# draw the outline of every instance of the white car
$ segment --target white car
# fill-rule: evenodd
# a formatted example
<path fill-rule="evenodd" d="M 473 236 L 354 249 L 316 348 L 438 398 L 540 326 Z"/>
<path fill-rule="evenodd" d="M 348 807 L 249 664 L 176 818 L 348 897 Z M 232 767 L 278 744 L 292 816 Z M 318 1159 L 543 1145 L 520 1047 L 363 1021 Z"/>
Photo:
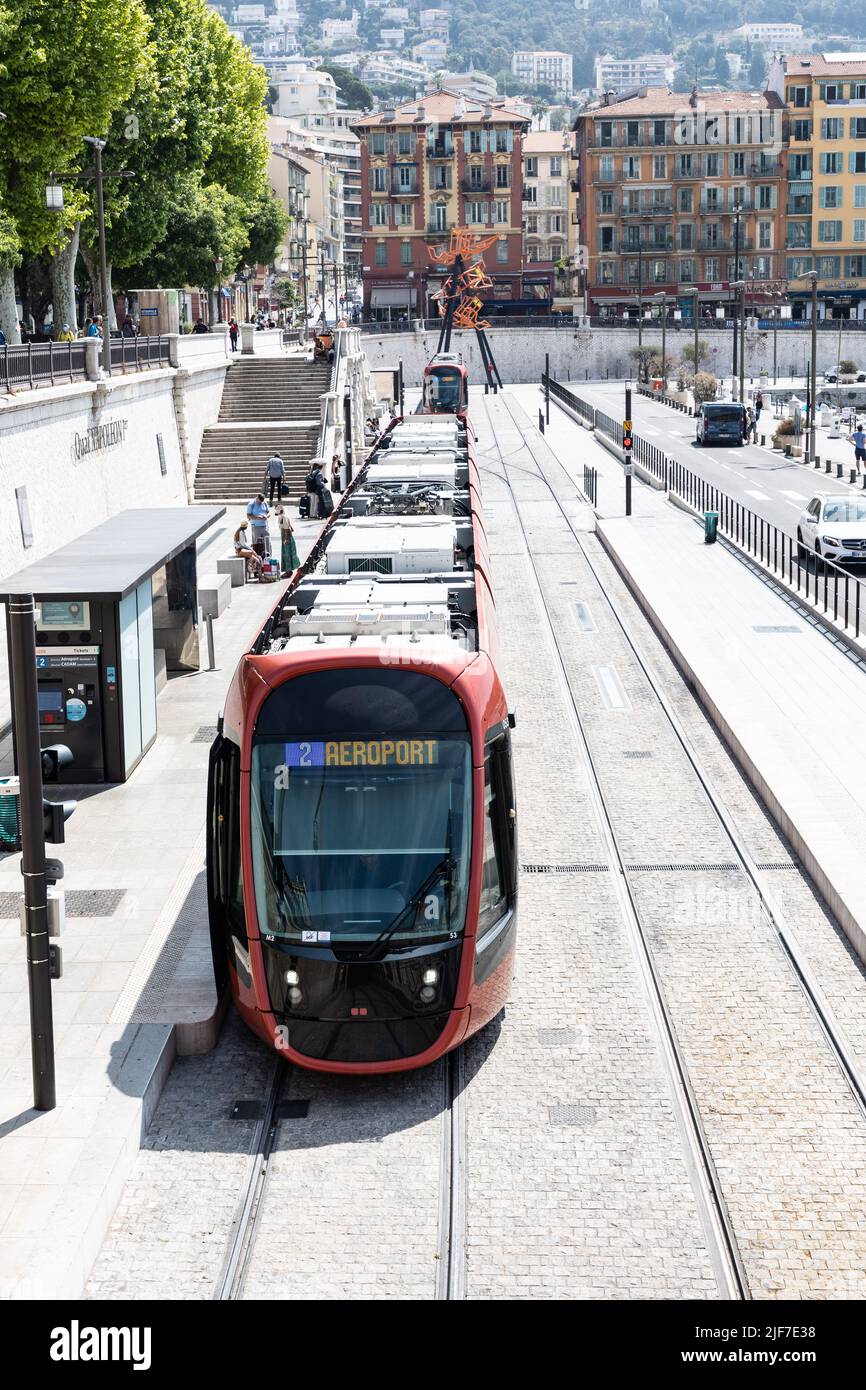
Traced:
<path fill-rule="evenodd" d="M 852 373 L 843 373 L 840 366 L 838 364 L 824 373 L 824 382 L 831 384 L 843 384 L 862 383 L 866 382 L 866 370 L 858 369 Z"/>
<path fill-rule="evenodd" d="M 799 517 L 797 533 L 799 559 L 803 560 L 811 553 L 835 562 L 866 561 L 866 497 L 859 498 L 836 494 L 822 494 L 814 497 Z"/>

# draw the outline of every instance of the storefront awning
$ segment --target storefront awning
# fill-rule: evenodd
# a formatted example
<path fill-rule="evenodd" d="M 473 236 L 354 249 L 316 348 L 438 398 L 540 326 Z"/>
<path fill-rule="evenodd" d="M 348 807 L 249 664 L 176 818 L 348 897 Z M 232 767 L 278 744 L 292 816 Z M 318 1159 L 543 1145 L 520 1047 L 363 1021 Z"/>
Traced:
<path fill-rule="evenodd" d="M 416 291 L 414 287 L 409 286 L 393 287 L 375 287 L 371 288 L 371 307 L 379 307 L 400 306 L 405 308 L 409 304 L 414 304 Z"/>

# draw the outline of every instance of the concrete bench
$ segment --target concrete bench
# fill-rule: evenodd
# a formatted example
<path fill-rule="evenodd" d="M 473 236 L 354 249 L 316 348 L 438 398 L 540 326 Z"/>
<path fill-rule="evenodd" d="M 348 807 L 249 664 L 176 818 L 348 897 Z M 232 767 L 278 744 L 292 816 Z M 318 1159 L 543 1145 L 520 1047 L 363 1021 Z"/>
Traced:
<path fill-rule="evenodd" d="M 217 572 L 222 575 L 229 575 L 232 588 L 245 586 L 246 578 L 246 560 L 241 556 L 233 555 L 217 561 Z"/>
<path fill-rule="evenodd" d="M 218 618 L 231 603 L 231 575 L 218 573 L 200 576 L 198 584 L 198 600 L 202 610 L 203 617 Z"/>

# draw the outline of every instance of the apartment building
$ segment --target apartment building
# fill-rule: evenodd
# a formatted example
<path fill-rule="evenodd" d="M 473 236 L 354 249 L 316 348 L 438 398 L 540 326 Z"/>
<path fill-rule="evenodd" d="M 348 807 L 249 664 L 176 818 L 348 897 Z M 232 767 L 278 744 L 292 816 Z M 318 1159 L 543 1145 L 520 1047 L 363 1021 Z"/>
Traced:
<path fill-rule="evenodd" d="M 540 278 L 542 274 L 548 277 L 549 291 L 554 308 L 574 309 L 577 303 L 576 294 L 575 254 L 577 247 L 577 170 L 573 134 L 569 132 L 530 131 L 523 138 L 523 216 L 525 269 Z"/>
<path fill-rule="evenodd" d="M 821 315 L 839 318 L 866 318 L 866 53 L 826 54 L 783 57 L 771 66 L 770 84 L 785 102 L 789 139 L 786 239 L 788 291 L 795 317 L 806 317 L 811 286 L 796 277 L 813 270 L 818 272 L 818 293 Z"/>
<path fill-rule="evenodd" d="M 797 23 L 779 22 L 746 22 L 730 32 L 729 38 L 740 40 L 765 50 L 779 50 L 792 49 L 801 45 L 803 41 L 803 26 Z"/>
<path fill-rule="evenodd" d="M 573 66 L 571 54 L 555 51 L 533 50 L 535 51 L 517 51 L 512 55 L 511 66 L 512 73 L 518 78 L 529 85 L 546 85 L 553 89 L 557 97 L 568 98 L 573 94 Z"/>
<path fill-rule="evenodd" d="M 624 101 L 594 108 L 577 118 L 581 237 L 588 250 L 587 286 L 588 312 L 633 315 L 652 294 L 676 295 L 685 287 L 698 287 L 703 313 L 732 307 L 738 295 L 731 283 L 744 278 L 758 303 L 785 274 L 785 181 L 782 102 L 776 93 L 694 93 L 689 98 L 662 88 L 651 88 Z M 681 307 L 690 313 L 692 298 L 683 296 Z"/>
<path fill-rule="evenodd" d="M 299 306 L 308 308 L 315 302 L 318 259 L 318 239 L 308 214 L 308 206 L 311 195 L 310 179 L 306 165 L 287 148 L 272 149 L 269 164 L 269 180 L 288 214 L 289 221 L 286 236 L 274 255 L 274 269 L 278 278 L 290 278 L 296 281 Z"/>
<path fill-rule="evenodd" d="M 668 86 L 673 82 L 674 70 L 673 54 L 646 54 L 634 57 L 619 58 L 608 53 L 596 55 L 594 66 L 595 80 L 595 90 L 600 93 L 622 94 L 643 86 Z"/>
<path fill-rule="evenodd" d="M 550 277 L 522 272 L 522 140 L 530 122 L 501 100 L 476 104 L 461 94 L 440 90 L 413 102 L 389 106 L 354 123 L 361 145 L 364 234 L 363 272 L 365 317 L 384 319 L 431 315 L 430 295 L 442 286 L 444 276 L 428 256 L 428 247 L 447 244 L 450 230 L 461 225 L 497 237 L 495 244 L 484 256 L 494 286 L 483 298 L 502 312 L 517 312 L 537 306 Z M 536 296 L 535 280 L 542 280 L 541 296 Z"/>
<path fill-rule="evenodd" d="M 317 70 L 299 70 L 278 85 L 277 115 L 269 118 L 269 133 L 272 146 L 287 145 L 302 151 L 311 151 L 329 160 L 341 173 L 343 182 L 344 258 L 351 279 L 359 279 L 361 258 L 361 182 L 359 141 L 351 128 L 351 122 L 360 113 L 338 108 L 335 84 L 330 74 Z"/>

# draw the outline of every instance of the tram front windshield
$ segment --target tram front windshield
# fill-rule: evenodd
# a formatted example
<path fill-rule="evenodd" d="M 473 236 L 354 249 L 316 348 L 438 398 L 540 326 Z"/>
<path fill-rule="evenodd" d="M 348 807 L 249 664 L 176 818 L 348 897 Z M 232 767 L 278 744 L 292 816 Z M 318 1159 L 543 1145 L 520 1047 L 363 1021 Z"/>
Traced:
<path fill-rule="evenodd" d="M 430 401 L 434 410 L 444 412 L 456 412 L 461 409 L 461 390 L 462 380 L 461 373 L 453 368 L 440 368 L 431 373 L 429 380 L 430 384 Z"/>
<path fill-rule="evenodd" d="M 395 945 L 452 936 L 462 932 L 465 919 L 471 832 L 471 761 L 469 735 L 407 737 L 317 737 L 285 743 L 272 738 L 257 739 L 253 748 L 251 797 L 254 876 L 259 927 L 263 933 L 320 945 L 372 941 L 384 934 Z"/>

